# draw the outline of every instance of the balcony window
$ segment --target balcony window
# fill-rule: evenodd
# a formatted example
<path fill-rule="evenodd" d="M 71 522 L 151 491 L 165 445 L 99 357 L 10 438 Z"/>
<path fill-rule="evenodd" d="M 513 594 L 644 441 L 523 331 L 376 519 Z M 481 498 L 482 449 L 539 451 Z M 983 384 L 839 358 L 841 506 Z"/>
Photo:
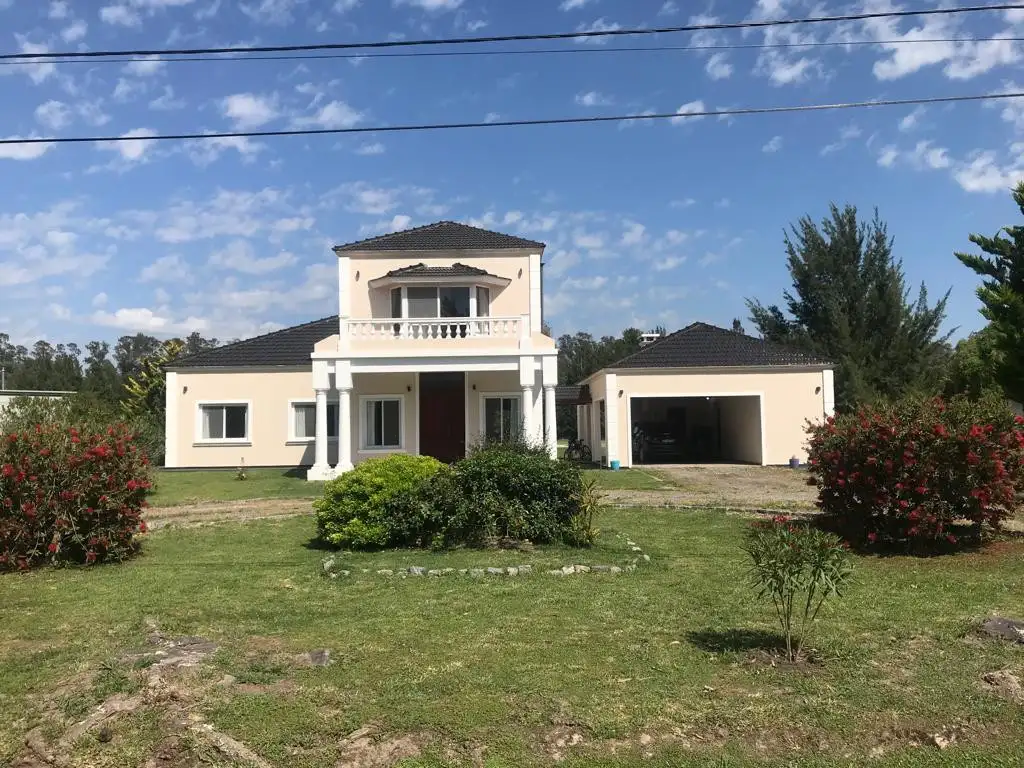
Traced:
<path fill-rule="evenodd" d="M 401 318 L 414 319 L 490 317 L 490 290 L 485 287 L 464 287 L 413 287 L 392 289 L 390 295 L 391 317 L 397 319 Z M 403 291 L 405 292 L 406 314 L 403 315 Z M 474 314 L 473 297 L 476 305 Z"/>
<path fill-rule="evenodd" d="M 490 317 L 490 291 L 487 287 L 478 286 L 476 289 L 476 317 Z"/>

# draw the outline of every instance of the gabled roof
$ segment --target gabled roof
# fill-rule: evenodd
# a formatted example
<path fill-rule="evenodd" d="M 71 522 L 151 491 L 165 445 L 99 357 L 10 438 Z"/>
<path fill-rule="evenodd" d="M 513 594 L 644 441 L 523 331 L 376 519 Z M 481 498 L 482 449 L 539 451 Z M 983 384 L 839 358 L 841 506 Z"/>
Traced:
<path fill-rule="evenodd" d="M 540 250 L 546 246 L 542 243 L 506 234 L 491 231 L 451 221 L 442 221 L 431 224 L 334 247 L 336 253 L 351 251 L 422 251 L 471 249 L 490 250 L 531 248 Z"/>
<path fill-rule="evenodd" d="M 339 332 L 339 319 L 337 315 L 204 351 L 176 360 L 166 367 L 171 368 L 294 366 L 311 365 L 311 357 L 315 344 Z"/>
<path fill-rule="evenodd" d="M 790 366 L 816 365 L 829 366 L 829 362 L 786 346 L 700 322 L 696 322 L 641 349 L 637 352 L 607 367 L 607 369 L 641 369 L 664 368 Z"/>
<path fill-rule="evenodd" d="M 389 277 L 450 277 L 473 276 L 486 276 L 490 274 L 485 270 L 456 262 L 449 267 L 435 266 L 427 266 L 422 263 L 390 271 L 384 276 Z"/>

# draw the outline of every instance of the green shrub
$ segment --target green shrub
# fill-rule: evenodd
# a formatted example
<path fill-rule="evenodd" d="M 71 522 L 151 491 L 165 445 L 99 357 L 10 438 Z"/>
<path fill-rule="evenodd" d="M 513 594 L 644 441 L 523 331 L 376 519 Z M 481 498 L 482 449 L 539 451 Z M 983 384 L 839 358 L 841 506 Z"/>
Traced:
<path fill-rule="evenodd" d="M 568 463 L 551 461 L 545 450 L 520 443 L 492 443 L 477 448 L 447 471 L 436 476 L 425 489 L 429 531 L 434 546 L 481 545 L 495 539 L 528 540 L 535 543 L 563 542 L 582 545 L 587 537 L 582 531 L 590 527 L 589 519 L 584 525 L 580 519 L 584 488 L 581 470 Z"/>
<path fill-rule="evenodd" d="M 825 601 L 831 596 L 840 596 L 852 572 L 849 553 L 838 537 L 806 525 L 797 524 L 783 516 L 776 516 L 770 521 L 753 523 L 745 534 L 744 550 L 750 559 L 749 577 L 758 594 L 759 599 L 771 601 L 785 638 L 787 656 L 790 661 L 798 661 L 805 640 Z"/>
<path fill-rule="evenodd" d="M 441 463 L 430 457 L 397 454 L 388 457 L 368 460 L 326 484 L 323 497 L 314 502 L 319 537 L 321 541 L 337 547 L 360 549 L 398 546 L 408 543 L 411 529 L 407 521 L 396 519 L 392 513 L 392 503 L 400 499 L 407 501 L 429 479 L 442 467 Z"/>

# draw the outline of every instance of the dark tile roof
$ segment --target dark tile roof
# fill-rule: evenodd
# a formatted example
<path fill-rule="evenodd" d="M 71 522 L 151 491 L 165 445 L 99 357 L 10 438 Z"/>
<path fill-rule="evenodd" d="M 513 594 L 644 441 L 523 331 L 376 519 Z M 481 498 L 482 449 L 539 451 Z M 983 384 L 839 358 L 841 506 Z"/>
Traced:
<path fill-rule="evenodd" d="M 356 251 L 447 250 L 470 249 L 499 249 L 544 248 L 545 244 L 510 235 L 487 230 L 451 221 L 442 221 L 431 224 L 334 247 L 334 252 Z"/>
<path fill-rule="evenodd" d="M 284 366 L 311 365 L 311 357 L 315 344 L 339 332 L 339 319 L 337 315 L 204 351 L 174 361 L 168 368 Z"/>
<path fill-rule="evenodd" d="M 637 352 L 607 367 L 611 369 L 632 368 L 660 368 L 829 365 L 827 361 L 782 345 L 703 323 L 696 322 L 641 349 Z"/>
<path fill-rule="evenodd" d="M 486 270 L 455 262 L 451 267 L 430 266 L 420 263 L 388 272 L 384 277 L 448 277 L 471 276 L 492 276 Z"/>
<path fill-rule="evenodd" d="M 555 387 L 556 403 L 559 405 L 584 405 L 592 402 L 589 385 L 583 385 L 561 385 Z"/>

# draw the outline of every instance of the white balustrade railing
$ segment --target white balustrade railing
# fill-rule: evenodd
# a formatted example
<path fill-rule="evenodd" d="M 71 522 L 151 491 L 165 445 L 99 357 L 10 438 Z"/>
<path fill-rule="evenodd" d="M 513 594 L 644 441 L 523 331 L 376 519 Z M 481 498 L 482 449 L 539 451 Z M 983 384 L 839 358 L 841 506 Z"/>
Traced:
<path fill-rule="evenodd" d="M 467 338 L 519 339 L 522 320 L 516 317 L 483 317 L 477 318 L 384 319 L 347 319 L 348 337 L 352 340 L 455 340 Z"/>

